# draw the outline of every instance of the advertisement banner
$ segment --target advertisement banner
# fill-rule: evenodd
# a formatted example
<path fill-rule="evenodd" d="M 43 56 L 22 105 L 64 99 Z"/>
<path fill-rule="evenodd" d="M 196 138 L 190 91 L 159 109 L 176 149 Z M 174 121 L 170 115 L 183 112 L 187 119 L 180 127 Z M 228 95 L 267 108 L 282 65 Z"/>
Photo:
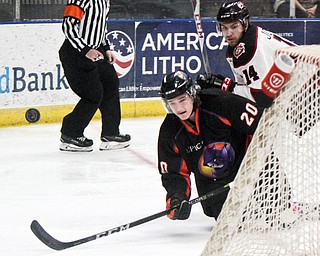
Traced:
<path fill-rule="evenodd" d="M 108 41 L 109 39 L 110 49 L 114 51 L 116 56 L 117 61 L 114 65 L 116 71 L 118 75 L 120 82 L 120 92 L 121 98 L 136 98 L 135 81 L 135 72 L 137 53 L 135 43 L 136 38 L 135 35 L 135 21 L 111 21 L 109 27 L 109 31 L 107 35 Z"/>
<path fill-rule="evenodd" d="M 122 99 L 134 99 L 159 97 L 159 87 L 164 74 L 181 69 L 186 70 L 194 80 L 198 74 L 205 72 L 194 20 L 147 20 L 139 21 L 129 20 L 123 21 L 115 20 L 109 22 L 108 40 L 118 59 L 115 68 L 120 79 L 120 95 Z M 64 39 L 60 22 L 40 22 L 38 23 L 22 23 L 0 24 L 0 108 L 16 108 L 28 106 L 45 106 L 77 103 L 78 98 L 70 89 L 59 60 L 58 51 Z M 309 20 L 295 19 L 251 19 L 253 23 L 278 34 L 300 45 L 307 44 L 320 44 L 320 20 L 314 19 Z M 208 55 L 212 73 L 233 77 L 225 56 L 227 44 L 221 35 L 217 35 L 215 19 L 203 19 L 202 23 Z"/>
<path fill-rule="evenodd" d="M 253 24 L 257 25 L 267 30 L 277 34 L 299 45 L 303 45 L 308 43 L 305 42 L 305 22 L 300 20 L 287 20 L 289 19 L 285 20 L 280 23 L 279 21 L 275 20 L 255 20 L 254 19 Z"/>
<path fill-rule="evenodd" d="M 138 89 L 137 97 L 155 96 L 159 96 L 159 88 L 164 74 L 172 72 L 181 69 L 186 71 L 194 78 L 199 74 L 205 72 L 201 53 L 199 45 L 199 40 L 194 20 L 181 20 L 177 21 L 148 21 L 139 23 L 136 29 L 136 47 L 137 51 L 136 68 L 136 82 Z M 224 57 L 224 53 L 223 49 L 226 44 L 222 37 L 218 36 L 215 30 L 215 24 L 211 21 L 203 22 L 203 29 L 206 36 L 205 44 L 208 50 L 209 61 L 213 73 L 221 72 L 226 73 L 230 71 L 227 63 Z"/>
<path fill-rule="evenodd" d="M 166 21 L 145 21 L 137 23 L 136 28 L 136 58 L 135 63 L 136 67 L 135 74 L 135 84 L 134 88 L 136 98 L 155 97 L 159 96 L 159 87 L 164 74 L 180 69 L 186 70 L 194 80 L 199 73 L 204 73 L 204 66 L 199 45 L 198 37 L 195 26 L 194 20 L 168 20 Z M 252 23 L 262 27 L 300 45 L 320 42 L 319 33 L 315 33 L 309 37 L 305 36 L 313 29 L 318 29 L 319 21 L 314 21 L 312 26 L 307 26 L 310 21 L 289 19 L 281 20 L 271 19 L 267 20 L 257 19 L 253 19 Z M 225 54 L 227 45 L 223 37 L 216 32 L 216 22 L 212 19 L 203 19 L 202 24 L 205 35 L 205 44 L 212 73 L 233 77 L 231 70 L 225 58 Z"/>

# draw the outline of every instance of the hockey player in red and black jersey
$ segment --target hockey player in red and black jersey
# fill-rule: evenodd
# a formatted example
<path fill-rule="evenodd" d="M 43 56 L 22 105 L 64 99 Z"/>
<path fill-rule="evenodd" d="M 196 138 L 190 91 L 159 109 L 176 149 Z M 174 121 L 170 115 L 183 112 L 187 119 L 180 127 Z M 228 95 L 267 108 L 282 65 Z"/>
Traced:
<path fill-rule="evenodd" d="M 249 12 L 243 1 L 238 1 L 227 2 L 223 3 L 217 14 L 217 32 L 223 35 L 228 45 L 226 54 L 226 58 L 231 68 L 234 75 L 234 82 L 229 78 L 224 78 L 223 76 L 210 74 L 200 75 L 197 80 L 201 86 L 210 85 L 222 88 L 223 90 L 227 90 L 256 102 L 261 106 L 268 107 L 272 104 L 272 100 L 268 98 L 261 92 L 263 79 L 265 78 L 273 65 L 275 60 L 275 51 L 278 49 L 296 45 L 288 40 L 249 22 Z"/>
<path fill-rule="evenodd" d="M 197 85 L 192 80 L 184 71 L 178 71 L 164 76 L 161 86 L 160 91 L 163 102 L 168 114 L 161 126 L 158 141 L 158 166 L 162 179 L 162 183 L 167 192 L 166 200 L 168 209 L 173 206 L 180 204 L 180 208 L 173 211 L 167 216 L 172 219 L 187 219 L 190 214 L 191 207 L 187 202 L 190 197 L 191 191 L 190 174 L 194 174 L 197 191 L 200 196 L 223 186 L 233 181 L 246 151 L 247 141 L 247 135 L 253 134 L 257 126 L 263 111 L 256 103 L 243 97 L 215 88 L 196 90 Z M 217 218 L 228 193 L 228 191 L 201 202 L 204 213 L 208 216 Z"/>

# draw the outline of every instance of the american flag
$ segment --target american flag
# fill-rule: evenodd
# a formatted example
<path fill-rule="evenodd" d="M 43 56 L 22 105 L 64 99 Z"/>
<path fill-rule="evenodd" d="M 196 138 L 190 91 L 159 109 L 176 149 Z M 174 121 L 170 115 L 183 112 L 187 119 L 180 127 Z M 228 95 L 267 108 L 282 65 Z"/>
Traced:
<path fill-rule="evenodd" d="M 135 52 L 133 43 L 129 36 L 123 32 L 118 30 L 110 31 L 107 35 L 108 40 L 110 44 L 110 49 L 114 52 L 116 59 L 114 66 L 118 76 L 120 78 L 126 75 L 130 70 L 134 62 Z"/>

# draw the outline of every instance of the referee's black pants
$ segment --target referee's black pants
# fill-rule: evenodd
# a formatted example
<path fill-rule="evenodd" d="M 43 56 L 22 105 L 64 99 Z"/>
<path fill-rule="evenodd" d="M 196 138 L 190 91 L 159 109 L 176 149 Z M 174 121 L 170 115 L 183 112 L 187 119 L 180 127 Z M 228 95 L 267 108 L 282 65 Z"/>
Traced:
<path fill-rule="evenodd" d="M 59 55 L 64 71 L 67 80 L 71 88 L 80 98 L 80 100 L 71 113 L 65 116 L 62 123 L 61 133 L 71 137 L 78 137 L 83 136 L 84 131 L 90 122 L 98 108 L 101 112 L 102 124 L 101 136 L 106 135 L 110 136 L 119 134 L 119 128 L 121 116 L 119 94 L 119 80 L 113 65 L 109 64 L 107 60 L 106 54 L 102 48 L 97 49 L 104 55 L 105 59 L 94 62 L 87 58 L 71 45 L 69 41 L 65 40 L 59 51 Z"/>

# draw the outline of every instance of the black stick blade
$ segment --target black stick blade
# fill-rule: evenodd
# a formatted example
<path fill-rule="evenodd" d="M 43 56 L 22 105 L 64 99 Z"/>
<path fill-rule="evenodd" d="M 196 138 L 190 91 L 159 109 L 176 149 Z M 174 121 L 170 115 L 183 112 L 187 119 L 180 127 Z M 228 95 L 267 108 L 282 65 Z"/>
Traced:
<path fill-rule="evenodd" d="M 31 224 L 31 229 L 35 236 L 46 245 L 51 248 L 55 250 L 62 250 L 73 246 L 73 245 L 68 243 L 62 242 L 54 238 L 44 230 L 42 226 L 35 220 L 33 220 Z"/>

